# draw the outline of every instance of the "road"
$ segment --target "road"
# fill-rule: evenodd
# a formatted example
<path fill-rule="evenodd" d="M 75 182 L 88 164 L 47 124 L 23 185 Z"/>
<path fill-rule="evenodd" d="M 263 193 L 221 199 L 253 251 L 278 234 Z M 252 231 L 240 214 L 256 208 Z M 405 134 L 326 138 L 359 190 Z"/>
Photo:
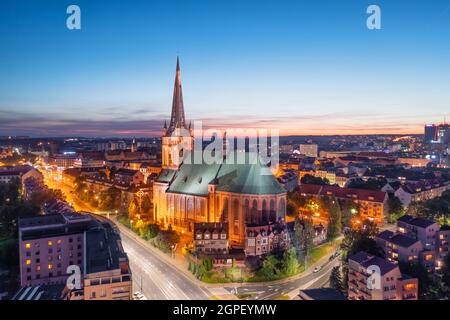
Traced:
<path fill-rule="evenodd" d="M 141 291 L 148 299 L 163 300 L 202 300 L 209 299 L 210 295 L 206 289 L 198 286 L 177 269 L 149 251 L 149 249 L 144 247 L 140 242 L 135 240 L 126 233 L 121 232 L 122 245 L 129 258 L 131 268 L 133 275 L 133 284 L 136 291 Z"/>
<path fill-rule="evenodd" d="M 272 300 L 278 297 L 286 295 L 294 291 L 298 292 L 300 289 L 315 288 L 320 288 L 327 284 L 331 271 L 334 266 L 339 265 L 339 258 L 337 258 L 332 261 L 325 263 L 320 271 L 316 273 L 310 273 L 306 274 L 300 278 L 291 280 L 291 281 L 284 283 L 271 285 L 269 284 L 265 284 L 258 286 L 250 286 L 243 284 L 242 286 L 234 287 L 226 287 L 224 288 L 230 292 L 236 292 L 239 294 L 252 294 L 249 300 Z"/>

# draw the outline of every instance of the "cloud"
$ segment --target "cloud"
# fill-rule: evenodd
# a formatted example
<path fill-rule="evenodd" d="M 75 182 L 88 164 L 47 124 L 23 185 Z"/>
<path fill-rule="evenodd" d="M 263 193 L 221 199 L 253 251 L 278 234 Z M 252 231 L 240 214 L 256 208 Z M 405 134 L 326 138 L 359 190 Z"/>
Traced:
<path fill-rule="evenodd" d="M 108 137 L 113 136 L 160 136 L 164 122 L 169 120 L 169 115 L 154 114 L 145 108 L 135 109 L 134 117 L 129 117 L 129 112 L 114 112 L 121 109 L 115 106 L 101 109 L 101 112 L 106 112 L 108 116 L 99 118 L 92 115 L 81 115 L 76 119 L 73 114 L 69 116 L 60 114 L 43 114 L 39 115 L 12 111 L 0 111 L 0 135 L 60 136 Z M 408 117 L 402 116 L 378 114 L 365 114 L 347 113 L 341 112 L 315 115 L 289 116 L 280 116 L 268 118 L 258 115 L 233 116 L 227 115 L 210 116 L 203 118 L 197 115 L 192 121 L 201 120 L 204 129 L 215 128 L 222 129 L 237 128 L 278 129 L 281 135 L 332 134 L 389 134 L 420 133 L 423 127 L 423 123 L 419 121 L 412 121 L 413 116 Z"/>

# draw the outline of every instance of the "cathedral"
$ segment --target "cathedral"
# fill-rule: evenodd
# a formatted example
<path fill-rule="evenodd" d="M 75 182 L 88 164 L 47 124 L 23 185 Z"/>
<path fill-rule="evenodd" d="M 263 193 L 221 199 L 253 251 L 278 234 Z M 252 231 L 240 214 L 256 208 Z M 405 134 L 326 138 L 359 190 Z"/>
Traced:
<path fill-rule="evenodd" d="M 244 248 L 246 230 L 246 226 L 262 226 L 284 221 L 286 209 L 286 192 L 271 173 L 267 174 L 268 167 L 260 162 L 259 159 L 241 164 L 223 162 L 211 164 L 187 162 L 183 163 L 183 159 L 194 153 L 194 139 L 191 125 L 187 125 L 185 117 L 182 91 L 179 58 L 177 60 L 171 117 L 169 125 L 164 123 L 162 141 L 162 170 L 153 187 L 153 206 L 155 222 L 166 228 L 170 226 L 175 230 L 187 234 L 193 234 L 194 228 L 194 223 L 209 222 L 223 222 L 228 223 L 230 244 L 236 248 Z M 245 155 L 250 158 L 250 154 Z"/>

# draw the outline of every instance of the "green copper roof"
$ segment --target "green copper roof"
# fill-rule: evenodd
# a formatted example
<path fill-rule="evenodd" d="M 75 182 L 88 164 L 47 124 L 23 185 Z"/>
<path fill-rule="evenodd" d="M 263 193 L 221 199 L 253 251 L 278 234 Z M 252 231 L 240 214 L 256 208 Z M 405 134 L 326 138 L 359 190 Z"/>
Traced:
<path fill-rule="evenodd" d="M 217 190 L 228 192 L 246 194 L 255 194 L 259 195 L 266 194 L 278 194 L 285 193 L 285 191 L 275 178 L 268 167 L 262 164 L 254 158 L 254 161 L 249 161 L 245 164 L 226 163 L 220 164 L 208 164 L 204 163 L 198 164 L 191 164 L 183 163 L 177 172 L 173 181 L 168 188 L 168 192 L 189 194 L 203 196 L 208 196 L 208 184 L 214 182 L 217 186 Z M 246 154 L 247 159 L 251 156 Z"/>
<path fill-rule="evenodd" d="M 202 196 L 208 196 L 208 185 L 215 177 L 220 167 L 220 164 L 182 164 L 176 174 L 175 178 L 168 188 L 168 192 L 188 194 Z"/>
<path fill-rule="evenodd" d="M 269 168 L 259 163 L 253 164 L 223 164 L 218 175 L 218 183 L 217 190 L 235 193 L 248 194 L 255 194 L 259 195 L 268 194 L 278 194 L 285 193 L 284 188 L 280 185 L 271 172 Z"/>
<path fill-rule="evenodd" d="M 168 169 L 163 169 L 158 177 L 156 181 L 159 182 L 167 183 L 171 181 L 174 176 L 176 172 L 176 170 Z"/>

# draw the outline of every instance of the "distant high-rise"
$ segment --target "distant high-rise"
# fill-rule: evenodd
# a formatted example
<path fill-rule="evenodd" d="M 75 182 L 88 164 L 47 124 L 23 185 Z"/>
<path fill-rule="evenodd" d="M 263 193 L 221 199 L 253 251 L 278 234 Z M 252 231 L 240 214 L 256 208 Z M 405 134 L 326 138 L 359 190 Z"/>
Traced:
<path fill-rule="evenodd" d="M 431 143 L 436 141 L 437 135 L 437 126 L 433 124 L 426 124 L 424 130 L 424 139 L 425 143 Z"/>
<path fill-rule="evenodd" d="M 449 144 L 450 142 L 450 124 L 443 123 L 438 125 L 434 124 L 429 124 L 425 126 L 424 131 L 424 139 L 425 143 L 438 143 Z"/>

